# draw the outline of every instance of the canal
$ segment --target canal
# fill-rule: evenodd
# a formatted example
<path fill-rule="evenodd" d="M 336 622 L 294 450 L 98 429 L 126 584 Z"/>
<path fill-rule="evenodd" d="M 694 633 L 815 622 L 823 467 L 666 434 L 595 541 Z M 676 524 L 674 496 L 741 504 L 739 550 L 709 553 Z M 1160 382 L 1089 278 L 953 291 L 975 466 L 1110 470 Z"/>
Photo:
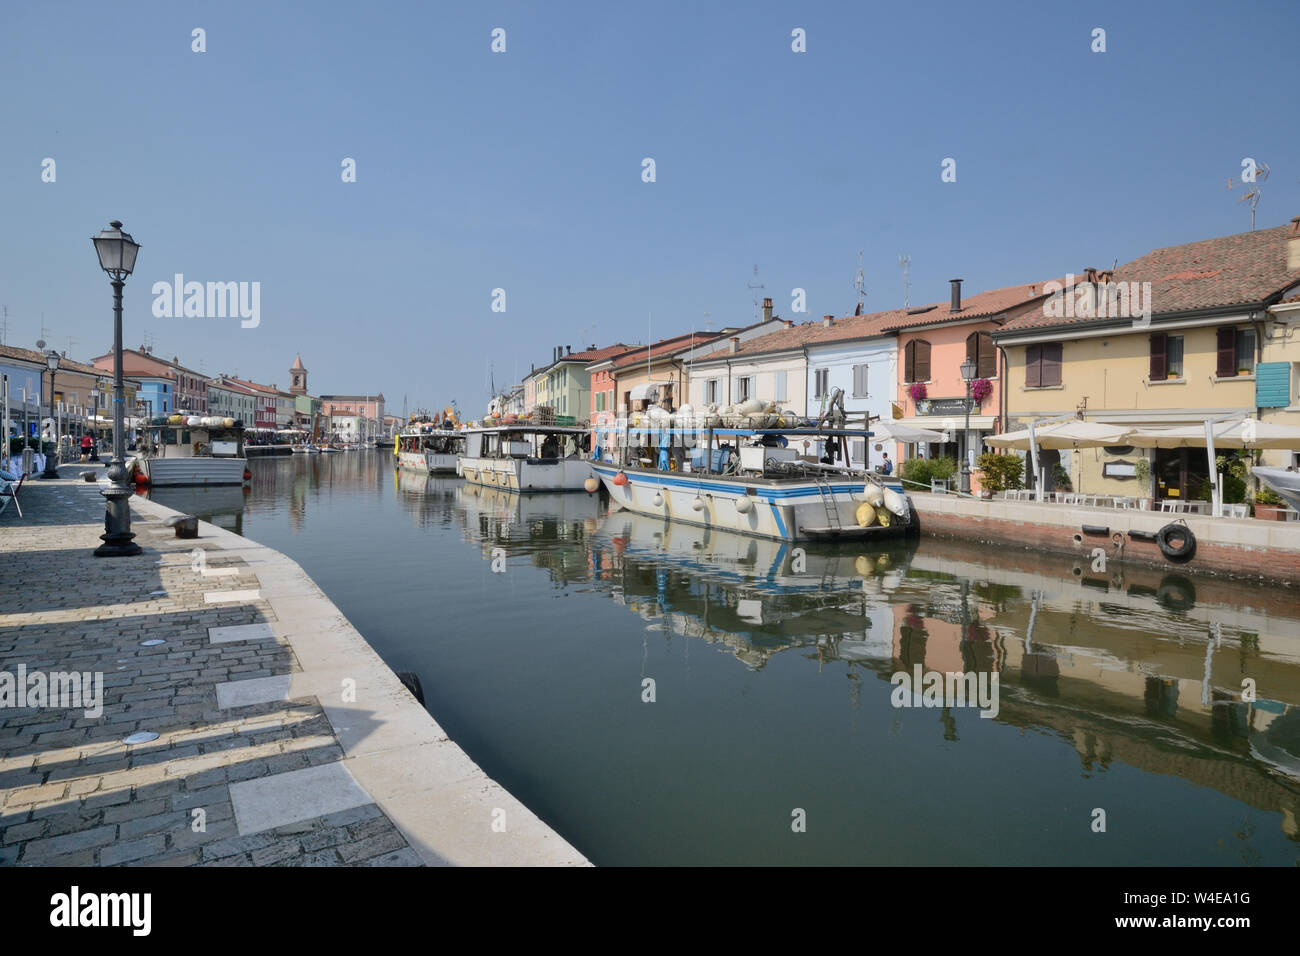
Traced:
<path fill-rule="evenodd" d="M 254 459 L 252 489 L 158 489 L 152 497 L 281 551 L 298 561 L 393 668 L 419 674 L 431 714 L 479 765 L 597 864 L 1298 865 L 1300 858 L 1300 613 L 1294 593 L 1188 576 L 929 539 L 878 549 L 791 546 L 604 511 L 599 499 L 585 494 L 523 498 L 445 478 L 395 474 L 389 452 Z M 967 672 L 993 697 L 965 699 L 928 675 Z"/>

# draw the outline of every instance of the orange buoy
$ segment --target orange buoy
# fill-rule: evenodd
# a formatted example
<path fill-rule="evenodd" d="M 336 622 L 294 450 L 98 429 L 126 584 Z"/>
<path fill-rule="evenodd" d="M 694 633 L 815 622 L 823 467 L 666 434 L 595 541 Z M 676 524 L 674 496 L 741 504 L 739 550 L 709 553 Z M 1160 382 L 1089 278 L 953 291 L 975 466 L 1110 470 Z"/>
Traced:
<path fill-rule="evenodd" d="M 628 484 L 628 477 L 624 471 L 620 471 L 612 478 L 612 483 L 618 486 L 622 486 Z"/>
<path fill-rule="evenodd" d="M 589 493 L 593 493 L 597 491 L 599 487 L 599 482 L 595 477 L 590 477 L 585 480 L 584 485 L 585 490 Z"/>
<path fill-rule="evenodd" d="M 251 479 L 252 475 L 251 471 L 246 468 L 243 473 L 243 478 L 246 482 Z"/>

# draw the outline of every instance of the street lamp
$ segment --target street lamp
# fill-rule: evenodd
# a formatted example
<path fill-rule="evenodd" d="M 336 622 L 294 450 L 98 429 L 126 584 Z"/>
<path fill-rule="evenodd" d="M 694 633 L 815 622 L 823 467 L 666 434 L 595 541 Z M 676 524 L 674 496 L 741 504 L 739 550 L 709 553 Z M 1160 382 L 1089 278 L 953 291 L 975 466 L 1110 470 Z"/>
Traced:
<path fill-rule="evenodd" d="M 965 385 L 965 422 L 962 447 L 961 492 L 970 495 L 969 426 L 972 382 L 975 377 L 977 370 L 976 363 L 967 358 L 960 366 L 960 373 Z"/>
<path fill-rule="evenodd" d="M 103 544 L 94 551 L 95 556 L 133 556 L 143 552 L 130 529 L 129 499 L 131 492 L 126 482 L 123 362 L 122 339 L 122 297 L 125 278 L 133 272 L 139 248 L 130 235 L 122 231 L 122 223 L 115 220 L 97 236 L 92 238 L 102 269 L 110 276 L 114 299 L 114 380 L 113 403 L 113 457 L 106 474 L 111 484 L 102 493 L 106 500 L 105 532 L 101 537 Z"/>
<path fill-rule="evenodd" d="M 51 426 L 51 434 L 54 440 L 54 452 L 45 456 L 45 467 L 41 477 L 45 479 L 55 479 L 59 478 L 57 463 L 58 446 L 57 421 L 55 417 L 54 378 L 60 363 L 60 354 L 56 351 L 51 349 L 46 352 L 46 364 L 50 374 L 50 385 L 49 402 Z"/>

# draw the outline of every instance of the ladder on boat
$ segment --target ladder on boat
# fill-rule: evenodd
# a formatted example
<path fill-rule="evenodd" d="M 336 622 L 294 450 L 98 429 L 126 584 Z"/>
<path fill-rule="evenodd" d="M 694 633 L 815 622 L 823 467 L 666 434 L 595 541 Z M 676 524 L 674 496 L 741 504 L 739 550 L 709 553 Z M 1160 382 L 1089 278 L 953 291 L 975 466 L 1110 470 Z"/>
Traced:
<path fill-rule="evenodd" d="M 834 497 L 834 490 L 826 479 L 820 474 L 815 474 L 814 481 L 819 492 L 827 517 L 827 528 L 842 528 L 837 507 Z"/>

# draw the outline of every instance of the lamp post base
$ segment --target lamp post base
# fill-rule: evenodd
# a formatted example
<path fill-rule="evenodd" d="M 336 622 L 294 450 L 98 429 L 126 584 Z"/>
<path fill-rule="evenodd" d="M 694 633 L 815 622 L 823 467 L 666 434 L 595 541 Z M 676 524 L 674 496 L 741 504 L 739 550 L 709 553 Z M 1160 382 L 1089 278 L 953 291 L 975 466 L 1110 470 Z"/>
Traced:
<path fill-rule="evenodd" d="M 129 499 L 131 492 L 125 485 L 113 484 L 102 492 L 106 500 L 105 533 L 99 537 L 104 543 L 92 553 L 97 557 L 122 557 L 140 555 L 143 549 L 133 541 L 135 535 L 129 530 L 130 524 Z M 125 470 L 115 463 L 120 474 L 124 474 Z"/>

